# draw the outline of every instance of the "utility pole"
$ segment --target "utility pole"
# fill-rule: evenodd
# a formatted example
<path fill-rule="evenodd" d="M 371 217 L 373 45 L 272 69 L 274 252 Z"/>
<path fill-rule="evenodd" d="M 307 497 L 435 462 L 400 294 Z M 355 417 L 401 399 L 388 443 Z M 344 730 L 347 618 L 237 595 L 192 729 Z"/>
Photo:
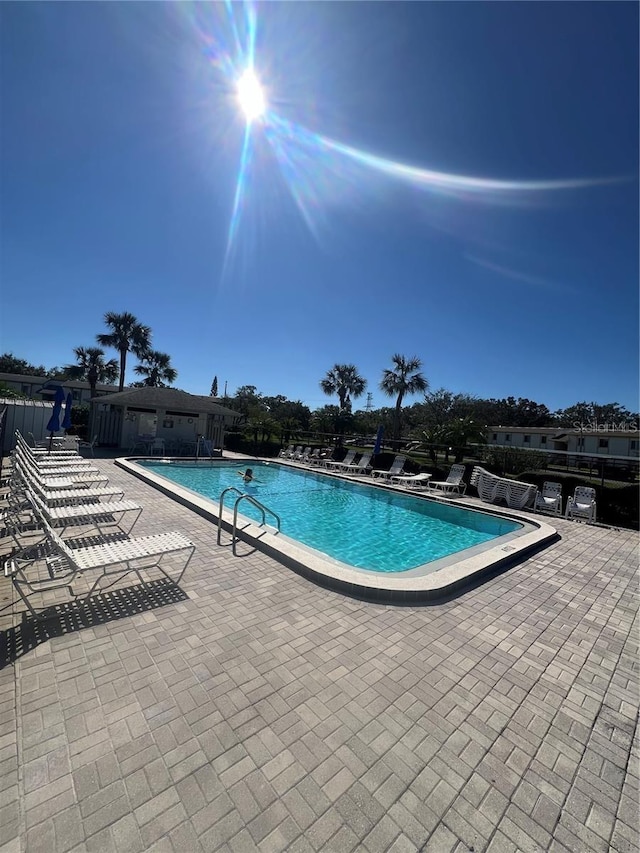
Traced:
<path fill-rule="evenodd" d="M 224 391 L 224 398 L 226 401 L 227 397 L 227 380 L 225 380 Z"/>

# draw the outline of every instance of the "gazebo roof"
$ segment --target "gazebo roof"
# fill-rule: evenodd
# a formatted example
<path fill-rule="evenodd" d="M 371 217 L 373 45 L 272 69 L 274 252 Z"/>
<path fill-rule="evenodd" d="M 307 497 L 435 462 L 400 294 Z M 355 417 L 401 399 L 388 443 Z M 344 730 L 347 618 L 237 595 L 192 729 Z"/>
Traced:
<path fill-rule="evenodd" d="M 92 402 L 96 402 L 121 407 L 138 407 L 195 413 L 200 413 L 224 415 L 228 417 L 241 417 L 240 413 L 221 405 L 210 397 L 191 394 L 177 389 L 158 387 L 144 387 L 142 388 L 132 388 L 111 395 L 92 398 Z"/>

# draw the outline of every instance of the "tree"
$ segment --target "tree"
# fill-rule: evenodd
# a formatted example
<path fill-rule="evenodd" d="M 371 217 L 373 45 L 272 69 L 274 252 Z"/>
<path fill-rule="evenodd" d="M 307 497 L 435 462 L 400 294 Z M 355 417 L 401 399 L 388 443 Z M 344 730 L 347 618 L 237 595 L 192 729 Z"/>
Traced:
<path fill-rule="evenodd" d="M 452 445 L 455 455 L 455 463 L 459 463 L 463 460 L 465 448 L 471 443 L 478 444 L 486 444 L 486 426 L 476 421 L 470 417 L 466 417 L 456 419 L 448 424 L 444 433 L 446 441 Z"/>
<path fill-rule="evenodd" d="M 64 369 L 64 377 L 72 379 L 85 380 L 90 384 L 90 395 L 93 399 L 96 395 L 96 386 L 98 382 L 112 383 L 118 377 L 118 363 L 115 358 L 105 362 L 103 349 L 95 347 L 78 347 L 73 350 L 77 361 L 76 365 L 67 365 Z"/>
<path fill-rule="evenodd" d="M 140 356 L 142 363 L 134 368 L 134 372 L 139 375 L 146 377 L 141 384 L 145 387 L 165 387 L 175 381 L 179 373 L 171 366 L 169 355 L 155 350 L 149 350 Z"/>
<path fill-rule="evenodd" d="M 129 351 L 138 357 L 142 358 L 150 348 L 151 340 L 151 331 L 149 327 L 141 324 L 133 314 L 126 312 L 119 314 L 112 312 L 107 312 L 104 317 L 104 324 L 112 330 L 109 334 L 97 334 L 97 341 L 102 346 L 114 348 L 119 352 L 120 360 L 119 392 L 123 390 L 124 386 L 127 355 Z"/>
<path fill-rule="evenodd" d="M 210 396 L 215 397 L 219 396 L 218 395 L 218 385 L 217 374 L 213 379 L 210 392 Z"/>
<path fill-rule="evenodd" d="M 340 412 L 351 412 L 351 397 L 356 398 L 363 394 L 367 384 L 366 379 L 362 378 L 354 365 L 347 364 L 341 365 L 335 364 L 320 382 L 320 387 L 327 396 L 338 394 Z"/>
<path fill-rule="evenodd" d="M 422 364 L 421 360 L 417 357 L 406 358 L 399 354 L 393 354 L 392 359 L 394 367 L 383 371 L 383 377 L 380 383 L 381 390 L 389 397 L 396 396 L 393 432 L 394 440 L 399 440 L 401 433 L 401 425 L 402 403 L 405 396 L 409 396 L 421 392 L 426 392 L 429 386 L 427 380 L 420 371 Z"/>
<path fill-rule="evenodd" d="M 23 359 L 16 358 L 11 352 L 0 354 L 0 372 L 19 375 L 48 376 L 49 371 L 42 365 L 36 366 Z"/>

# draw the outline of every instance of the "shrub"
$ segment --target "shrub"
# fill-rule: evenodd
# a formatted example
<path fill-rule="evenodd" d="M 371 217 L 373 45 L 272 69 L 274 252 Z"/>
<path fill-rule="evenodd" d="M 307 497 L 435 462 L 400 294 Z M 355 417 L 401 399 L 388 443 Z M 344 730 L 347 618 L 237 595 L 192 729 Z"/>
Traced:
<path fill-rule="evenodd" d="M 517 475 L 527 471 L 536 471 L 545 470 L 547 466 L 545 455 L 519 448 L 487 447 L 483 453 L 483 461 L 487 469 L 499 476 L 506 474 Z"/>

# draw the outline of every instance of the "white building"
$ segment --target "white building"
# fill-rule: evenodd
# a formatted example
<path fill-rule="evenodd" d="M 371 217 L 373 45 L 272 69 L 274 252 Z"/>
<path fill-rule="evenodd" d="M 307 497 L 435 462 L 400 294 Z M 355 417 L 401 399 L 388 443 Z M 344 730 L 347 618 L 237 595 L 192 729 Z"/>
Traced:
<path fill-rule="evenodd" d="M 493 426 L 487 428 L 487 446 L 509 447 L 569 454 L 637 460 L 640 455 L 640 435 L 637 429 L 630 428 L 626 430 L 548 427 L 513 427 Z"/>
<path fill-rule="evenodd" d="M 88 405 L 91 398 L 91 391 L 89 383 L 85 381 L 62 378 L 50 378 L 39 376 L 5 373 L 0 373 L 0 383 L 5 386 L 25 395 L 29 399 L 47 402 L 52 402 L 55 396 L 56 388 L 61 385 L 65 390 L 65 394 L 71 391 L 74 405 Z M 99 383 L 96 386 L 96 396 L 118 393 L 118 386 Z"/>
<path fill-rule="evenodd" d="M 212 397 L 194 395 L 173 388 L 146 387 L 133 388 L 105 397 L 92 399 L 92 434 L 98 434 L 98 444 L 114 447 L 130 448 L 140 439 L 162 439 L 168 451 L 180 445 L 195 444 L 201 436 L 211 442 L 214 448 L 223 448 L 225 431 L 239 423 L 243 417 L 241 413 L 222 406 Z"/>

